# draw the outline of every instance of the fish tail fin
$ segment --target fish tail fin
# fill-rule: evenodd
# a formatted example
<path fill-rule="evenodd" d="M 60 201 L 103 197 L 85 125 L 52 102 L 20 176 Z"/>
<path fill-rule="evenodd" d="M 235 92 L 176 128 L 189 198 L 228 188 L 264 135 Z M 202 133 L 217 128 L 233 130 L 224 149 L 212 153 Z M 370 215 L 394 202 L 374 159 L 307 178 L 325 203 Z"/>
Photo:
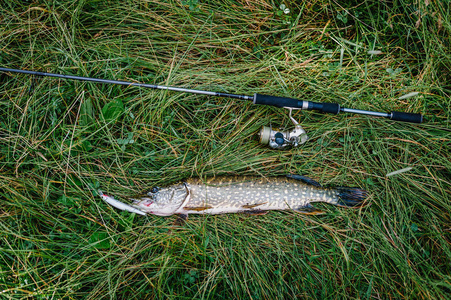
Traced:
<path fill-rule="evenodd" d="M 337 198 L 338 198 L 336 203 L 333 203 L 336 205 L 345 207 L 358 208 L 363 206 L 366 204 L 365 201 L 366 200 L 368 196 L 368 192 L 365 190 L 359 188 L 347 187 L 338 187 L 336 188 L 337 194 Z"/>

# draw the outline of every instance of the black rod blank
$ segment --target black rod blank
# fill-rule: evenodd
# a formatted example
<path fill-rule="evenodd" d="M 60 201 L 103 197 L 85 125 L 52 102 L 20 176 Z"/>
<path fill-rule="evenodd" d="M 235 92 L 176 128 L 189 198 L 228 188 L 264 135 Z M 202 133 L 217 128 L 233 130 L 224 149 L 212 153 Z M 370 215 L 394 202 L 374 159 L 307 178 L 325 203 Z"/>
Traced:
<path fill-rule="evenodd" d="M 306 110 L 315 110 L 320 112 L 337 114 L 340 112 L 344 112 L 368 115 L 388 118 L 392 120 L 416 123 L 421 123 L 424 117 L 420 114 L 400 112 L 395 111 L 388 113 L 379 112 L 345 108 L 336 103 L 320 103 L 290 98 L 273 96 L 258 94 L 257 93 L 252 96 L 225 93 L 166 86 L 131 82 L 116 80 L 100 79 L 96 78 L 76 76 L 25 70 L 5 68 L 0 67 L 0 71 L 7 72 L 21 73 L 26 74 L 39 76 L 52 77 L 67 79 L 93 82 L 109 84 L 115 84 L 165 90 L 206 95 L 239 99 L 244 100 L 251 100 L 254 104 L 267 105 L 278 107 Z"/>

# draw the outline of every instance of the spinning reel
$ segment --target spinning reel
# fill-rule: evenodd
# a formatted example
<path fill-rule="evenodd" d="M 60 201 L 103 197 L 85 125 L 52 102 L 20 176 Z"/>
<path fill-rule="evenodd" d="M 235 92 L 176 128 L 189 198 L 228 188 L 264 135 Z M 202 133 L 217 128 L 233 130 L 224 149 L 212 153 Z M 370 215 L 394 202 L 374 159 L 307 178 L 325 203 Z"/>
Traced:
<path fill-rule="evenodd" d="M 285 149 L 291 147 L 297 147 L 301 144 L 305 143 L 309 138 L 306 132 L 303 128 L 292 116 L 292 108 L 287 108 L 289 111 L 289 117 L 296 127 L 290 131 L 283 131 L 279 129 L 265 126 L 262 127 L 259 133 L 259 139 L 260 143 L 268 146 L 273 149 Z"/>

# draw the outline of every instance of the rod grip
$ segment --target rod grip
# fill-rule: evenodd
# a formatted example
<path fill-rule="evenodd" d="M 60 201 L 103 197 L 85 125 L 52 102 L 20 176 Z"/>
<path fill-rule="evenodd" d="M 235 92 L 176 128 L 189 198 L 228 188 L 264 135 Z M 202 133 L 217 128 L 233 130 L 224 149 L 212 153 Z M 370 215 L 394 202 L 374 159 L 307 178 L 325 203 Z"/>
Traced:
<path fill-rule="evenodd" d="M 340 105 L 336 103 L 322 103 L 310 102 L 309 100 L 308 105 L 308 110 L 316 110 L 320 112 L 325 113 L 338 114 L 340 111 Z"/>
<path fill-rule="evenodd" d="M 423 115 L 421 114 L 409 113 L 403 112 L 399 112 L 393 111 L 392 110 L 390 119 L 393 120 L 406 122 L 415 123 L 422 123 L 423 119 Z"/>
<path fill-rule="evenodd" d="M 259 94 L 255 93 L 254 96 L 253 103 L 255 104 L 268 105 L 278 107 L 280 108 L 285 107 L 298 108 L 302 108 L 303 106 L 304 101 L 291 98 L 281 97 L 272 96 Z"/>

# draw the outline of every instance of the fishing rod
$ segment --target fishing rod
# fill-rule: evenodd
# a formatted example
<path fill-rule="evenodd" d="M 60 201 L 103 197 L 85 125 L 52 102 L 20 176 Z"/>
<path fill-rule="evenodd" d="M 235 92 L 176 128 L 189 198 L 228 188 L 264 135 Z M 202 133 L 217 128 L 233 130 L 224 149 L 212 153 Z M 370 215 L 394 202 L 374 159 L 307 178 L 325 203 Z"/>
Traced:
<path fill-rule="evenodd" d="M 305 131 L 291 115 L 292 110 L 313 110 L 325 113 L 337 114 L 341 112 L 360 114 L 386 118 L 396 121 L 400 121 L 414 123 L 421 123 L 424 117 L 420 114 L 393 111 L 388 113 L 355 109 L 342 107 L 337 103 L 321 103 L 284 97 L 265 95 L 256 93 L 252 96 L 209 91 L 168 86 L 104 79 L 59 74 L 0 67 L 0 71 L 27 74 L 36 76 L 53 77 L 74 80 L 86 81 L 99 83 L 123 85 L 165 90 L 188 93 L 230 98 L 252 101 L 253 104 L 266 105 L 289 109 L 289 115 L 295 126 L 295 129 L 291 131 L 281 131 L 277 129 L 269 127 L 263 127 L 260 133 L 260 142 L 264 144 L 268 144 L 271 148 L 282 149 L 289 147 L 296 147 L 300 144 L 306 142 L 308 138 Z"/>

